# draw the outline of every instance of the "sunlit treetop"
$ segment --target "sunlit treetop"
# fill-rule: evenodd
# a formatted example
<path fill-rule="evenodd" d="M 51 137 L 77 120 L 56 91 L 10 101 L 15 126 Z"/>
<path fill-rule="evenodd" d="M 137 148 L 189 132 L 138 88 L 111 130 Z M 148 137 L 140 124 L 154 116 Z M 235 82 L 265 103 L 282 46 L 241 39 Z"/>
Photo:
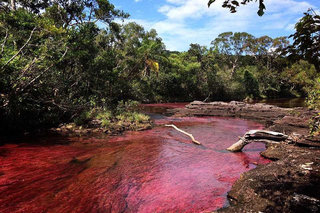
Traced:
<path fill-rule="evenodd" d="M 41 15 L 45 11 L 53 14 L 62 21 L 68 24 L 73 23 L 77 23 L 101 21 L 109 24 L 116 18 L 126 18 L 130 15 L 120 10 L 115 8 L 115 6 L 107 0 L 74 0 L 70 1 L 62 0 L 42 0 L 44 1 L 36 0 L 5 0 L 0 2 L 0 12 L 4 12 L 15 11 L 21 8 L 31 13 Z"/>

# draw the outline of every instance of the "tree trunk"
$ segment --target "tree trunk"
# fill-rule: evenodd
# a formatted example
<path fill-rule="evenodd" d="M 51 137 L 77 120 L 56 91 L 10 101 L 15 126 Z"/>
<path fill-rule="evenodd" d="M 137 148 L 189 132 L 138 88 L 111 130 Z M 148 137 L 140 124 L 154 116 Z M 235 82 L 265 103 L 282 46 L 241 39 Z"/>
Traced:
<path fill-rule="evenodd" d="M 16 0 L 11 0 L 11 8 L 14 12 L 16 9 Z"/>
<path fill-rule="evenodd" d="M 232 67 L 231 76 L 233 77 L 235 75 L 236 69 L 238 65 L 237 62 L 238 64 L 238 58 L 236 58 L 235 61 L 232 62 Z"/>

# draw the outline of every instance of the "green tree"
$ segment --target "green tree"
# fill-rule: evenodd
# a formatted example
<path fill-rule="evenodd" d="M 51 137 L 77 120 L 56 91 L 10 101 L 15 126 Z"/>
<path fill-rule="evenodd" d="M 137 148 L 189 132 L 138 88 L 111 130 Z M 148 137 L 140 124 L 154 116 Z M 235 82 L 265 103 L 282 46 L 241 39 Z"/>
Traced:
<path fill-rule="evenodd" d="M 315 66 L 317 72 L 320 72 L 320 16 L 318 15 L 311 9 L 306 14 L 305 12 L 303 17 L 299 20 L 295 26 L 296 32 L 290 36 L 294 40 L 293 44 L 288 47 L 285 53 L 289 52 L 291 59 L 296 60 L 302 59 L 307 61 Z"/>
<path fill-rule="evenodd" d="M 245 89 L 247 97 L 248 96 L 252 98 L 256 98 L 259 97 L 259 84 L 257 80 L 252 73 L 247 70 L 245 70 L 243 78 L 243 82 Z"/>
<path fill-rule="evenodd" d="M 240 64 L 240 57 L 246 54 L 250 51 L 250 42 L 254 37 L 250 34 L 243 32 L 237 32 L 235 33 L 231 32 L 227 32 L 219 35 L 216 39 L 211 42 L 212 46 L 212 49 L 214 49 L 220 54 L 224 57 L 224 59 L 227 63 L 231 65 L 231 75 L 232 77 L 235 73 L 236 69 L 238 68 Z"/>
<path fill-rule="evenodd" d="M 222 7 L 227 8 L 229 9 L 231 13 L 235 13 L 238 6 L 239 7 L 241 3 L 242 4 L 245 5 L 253 1 L 258 1 L 258 0 L 225 0 L 222 5 Z M 259 0 L 259 5 L 259 9 L 257 13 L 260 17 L 261 16 L 264 14 L 264 11 L 266 8 L 264 4 L 264 0 Z M 212 3 L 213 3 L 217 0 L 209 0 L 208 3 L 208 7 L 210 7 Z"/>
<path fill-rule="evenodd" d="M 2 2 L 0 6 L 0 24 L 1 44 L 0 75 L 4 76 L 0 79 L 0 111 L 2 118 L 1 123 L 6 123 L 5 127 L 14 126 L 26 126 L 31 128 L 39 124 L 51 124 L 57 122 L 61 119 L 70 117 L 84 108 L 88 107 L 103 97 L 105 93 L 99 93 L 106 84 L 101 76 L 106 76 L 107 70 L 96 69 L 100 62 L 98 56 L 105 51 L 96 44 L 96 39 L 101 32 L 94 22 L 100 21 L 106 23 L 107 29 L 111 31 L 115 25 L 112 21 L 116 17 L 127 17 L 127 14 L 115 9 L 113 5 L 104 0 L 90 1 L 81 0 L 75 1 L 18 1 Z"/>
<path fill-rule="evenodd" d="M 315 78 L 316 80 L 319 76 L 319 72 L 318 74 L 314 66 L 306 61 L 302 60 L 301 60 L 290 66 L 286 67 L 282 73 L 281 74 L 281 79 L 286 82 L 290 85 L 290 89 L 292 93 L 300 94 L 301 95 L 306 96 L 308 92 L 316 83 Z"/>

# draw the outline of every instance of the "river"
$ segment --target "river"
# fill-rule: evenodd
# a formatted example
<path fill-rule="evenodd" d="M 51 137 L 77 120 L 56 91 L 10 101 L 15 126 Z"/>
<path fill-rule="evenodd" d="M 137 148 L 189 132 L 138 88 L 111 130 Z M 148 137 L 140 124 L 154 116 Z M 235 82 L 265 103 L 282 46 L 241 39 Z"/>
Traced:
<path fill-rule="evenodd" d="M 154 105 L 145 105 L 145 110 L 152 114 L 156 127 L 151 130 L 139 132 L 128 132 L 120 136 L 62 137 L 24 138 L 19 141 L 7 141 L 0 148 L 0 213 L 26 212 L 37 213 L 43 212 L 62 213 L 77 212 L 81 213 L 92 212 L 141 212 L 145 213 L 158 212 L 209 212 L 228 205 L 227 194 L 234 182 L 239 178 L 242 173 L 254 168 L 259 164 L 265 164 L 269 162 L 258 154 L 265 149 L 264 144 L 249 144 L 241 153 L 231 153 L 224 150 L 250 129 L 263 129 L 262 125 L 255 122 L 237 118 L 209 117 L 194 118 L 196 117 L 174 118 L 161 115 L 166 108 L 180 107 L 185 104 L 156 104 Z M 190 138 L 171 128 L 163 126 L 165 124 L 174 124 L 180 128 L 192 134 L 202 145 L 196 145 L 191 142 Z"/>

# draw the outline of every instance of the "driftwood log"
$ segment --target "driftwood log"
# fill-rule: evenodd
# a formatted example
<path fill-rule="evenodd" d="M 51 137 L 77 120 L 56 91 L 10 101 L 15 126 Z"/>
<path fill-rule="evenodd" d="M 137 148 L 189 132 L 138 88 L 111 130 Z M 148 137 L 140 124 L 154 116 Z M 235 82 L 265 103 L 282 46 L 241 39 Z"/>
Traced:
<path fill-rule="evenodd" d="M 172 124 L 168 124 L 170 125 L 164 125 L 167 127 L 172 127 L 178 131 L 190 137 L 193 143 L 198 144 L 196 145 L 201 145 L 201 143 L 199 141 L 195 140 L 195 139 L 192 134 L 186 132 L 180 129 L 174 125 Z"/>
<path fill-rule="evenodd" d="M 282 141 L 285 141 L 288 137 L 287 135 L 277 132 L 262 130 L 250 130 L 242 137 L 240 137 L 239 141 L 234 144 L 228 148 L 226 149 L 229 151 L 234 152 L 238 152 L 242 150 L 246 145 L 253 142 L 272 143 L 278 143 Z"/>

